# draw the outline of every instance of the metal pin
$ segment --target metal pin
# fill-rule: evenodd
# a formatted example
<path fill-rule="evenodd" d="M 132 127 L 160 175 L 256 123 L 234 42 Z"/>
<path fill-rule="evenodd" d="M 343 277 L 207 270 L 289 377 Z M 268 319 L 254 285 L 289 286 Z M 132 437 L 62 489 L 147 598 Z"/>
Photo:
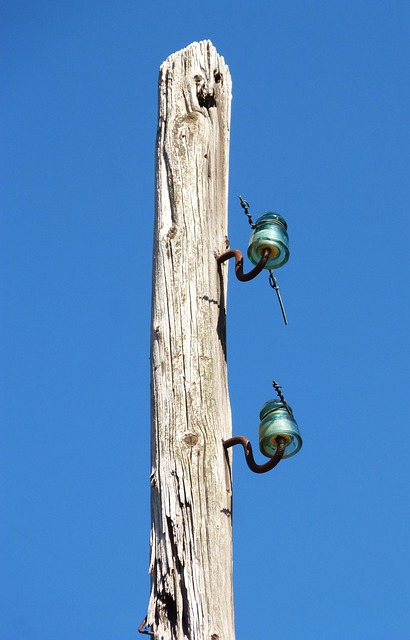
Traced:
<path fill-rule="evenodd" d="M 287 317 L 286 314 L 282 299 L 280 294 L 279 287 L 277 284 L 276 278 L 274 277 L 273 272 L 272 270 L 269 270 L 270 275 L 269 276 L 269 283 L 271 287 L 275 290 L 277 295 L 284 321 L 285 325 L 288 325 Z"/>

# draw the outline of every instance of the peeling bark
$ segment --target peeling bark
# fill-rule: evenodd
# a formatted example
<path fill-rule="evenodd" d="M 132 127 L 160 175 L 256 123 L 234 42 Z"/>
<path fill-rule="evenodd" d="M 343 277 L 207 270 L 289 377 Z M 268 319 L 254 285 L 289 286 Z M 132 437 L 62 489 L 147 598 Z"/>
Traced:
<path fill-rule="evenodd" d="M 154 242 L 151 355 L 152 459 L 151 490 L 152 527 L 151 532 L 151 593 L 147 622 L 153 628 L 155 640 L 234 640 L 232 578 L 231 476 L 221 441 L 231 436 L 231 418 L 227 384 L 225 320 L 226 266 L 218 270 L 215 258 L 227 249 L 227 199 L 231 82 L 229 70 L 210 41 L 193 44 L 171 56 L 161 66 L 159 84 L 159 117 L 156 156 L 156 218 Z"/>

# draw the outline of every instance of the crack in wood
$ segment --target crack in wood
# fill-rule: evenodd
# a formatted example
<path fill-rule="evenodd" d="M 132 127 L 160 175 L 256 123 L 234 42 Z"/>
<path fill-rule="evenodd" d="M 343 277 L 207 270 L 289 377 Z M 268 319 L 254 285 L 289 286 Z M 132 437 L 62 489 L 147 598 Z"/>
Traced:
<path fill-rule="evenodd" d="M 217 306 L 219 309 L 220 305 L 219 302 L 217 300 L 213 299 L 206 295 L 202 296 L 200 296 L 199 299 L 200 300 L 206 301 Z"/>

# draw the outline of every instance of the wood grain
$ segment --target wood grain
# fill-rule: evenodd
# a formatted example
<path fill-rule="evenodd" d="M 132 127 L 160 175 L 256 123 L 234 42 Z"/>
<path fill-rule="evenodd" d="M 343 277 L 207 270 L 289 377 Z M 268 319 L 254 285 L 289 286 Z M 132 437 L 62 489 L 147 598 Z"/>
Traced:
<path fill-rule="evenodd" d="M 193 44 L 169 57 L 161 66 L 159 82 L 159 113 L 156 152 L 156 216 L 154 242 L 151 357 L 152 453 L 151 496 L 152 519 L 151 540 L 151 594 L 147 620 L 158 640 L 234 640 L 232 582 L 231 473 L 221 441 L 231 436 L 231 417 L 227 383 L 225 322 L 226 314 L 226 264 L 218 268 L 216 257 L 227 249 L 227 205 L 231 80 L 228 67 L 209 41 Z"/>

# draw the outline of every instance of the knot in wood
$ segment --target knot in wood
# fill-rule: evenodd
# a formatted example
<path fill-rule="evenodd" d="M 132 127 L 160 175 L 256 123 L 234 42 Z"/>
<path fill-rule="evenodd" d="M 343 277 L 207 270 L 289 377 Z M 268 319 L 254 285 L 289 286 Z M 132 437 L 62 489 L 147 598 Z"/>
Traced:
<path fill-rule="evenodd" d="M 191 447 L 196 445 L 199 439 L 197 435 L 193 433 L 186 433 L 183 438 L 183 441 L 186 445 Z"/>

